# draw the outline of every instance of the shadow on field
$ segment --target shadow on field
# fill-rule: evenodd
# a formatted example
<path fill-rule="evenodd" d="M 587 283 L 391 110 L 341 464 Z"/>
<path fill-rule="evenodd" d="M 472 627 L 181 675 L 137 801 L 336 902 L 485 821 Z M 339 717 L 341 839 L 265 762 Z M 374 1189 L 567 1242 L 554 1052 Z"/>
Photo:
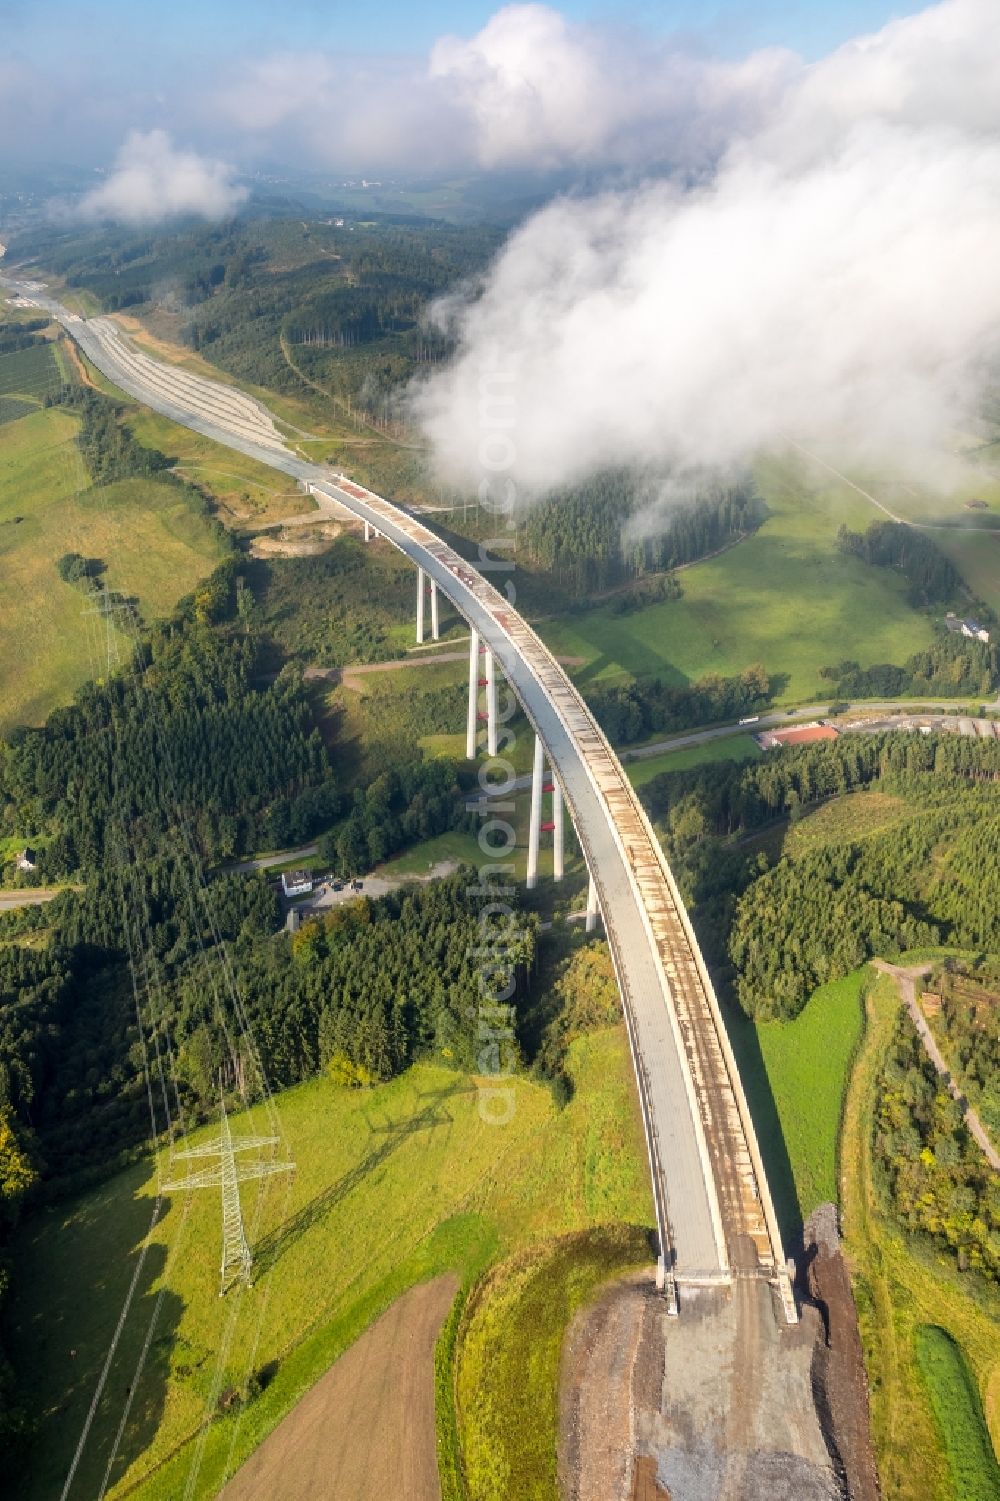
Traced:
<path fill-rule="evenodd" d="M 755 1027 L 731 997 L 721 998 L 727 1028 L 750 1109 L 780 1227 L 785 1254 L 794 1256 L 801 1245 L 803 1217 L 783 1132 Z"/>
<path fill-rule="evenodd" d="M 115 1412 L 119 1412 L 118 1423 L 127 1403 L 128 1413 L 117 1454 L 110 1468 L 109 1485 L 114 1485 L 154 1441 L 162 1422 L 180 1321 L 184 1306 L 183 1299 L 165 1287 L 154 1292 L 151 1287 L 163 1273 L 167 1252 L 163 1246 L 155 1246 L 147 1255 L 142 1274 L 144 1292 L 135 1305 L 132 1338 L 123 1360 L 112 1372 L 106 1391 L 109 1413 L 101 1412 L 108 1428 L 106 1452 L 108 1456 L 118 1426 L 112 1422 Z M 148 1332 L 149 1344 L 140 1378 L 136 1380 L 134 1375 L 142 1352 L 138 1347 Z"/>
<path fill-rule="evenodd" d="M 425 1107 L 407 1119 L 369 1126 L 372 1137 L 383 1137 L 354 1168 L 304 1205 L 280 1226 L 263 1237 L 254 1250 L 255 1276 L 271 1269 L 285 1252 L 314 1225 L 323 1219 L 414 1134 L 441 1125 L 451 1125 L 454 1119 L 443 1103 L 455 1094 L 465 1092 L 475 1087 L 457 1083 L 431 1094 Z"/>
<path fill-rule="evenodd" d="M 148 1196 L 133 1195 L 114 1204 L 113 1228 L 109 1214 L 88 1227 L 92 1206 L 76 1212 L 62 1230 L 77 1239 L 83 1222 L 72 1282 L 67 1298 L 18 1331 L 18 1343 L 35 1345 L 35 1369 L 55 1404 L 28 1457 L 23 1497 L 46 1497 L 65 1493 L 70 1499 L 99 1494 L 115 1484 L 152 1443 L 162 1423 L 183 1301 L 161 1282 L 169 1249 L 156 1241 L 144 1252 L 153 1203 Z M 72 1486 L 64 1490 L 91 1404 L 96 1401 L 93 1422 L 81 1451 Z M 115 1352 L 109 1357 L 119 1318 L 131 1290 L 131 1301 Z M 160 1223 L 168 1212 L 169 1199 L 161 1204 Z M 51 1233 L 59 1233 L 54 1215 Z"/>

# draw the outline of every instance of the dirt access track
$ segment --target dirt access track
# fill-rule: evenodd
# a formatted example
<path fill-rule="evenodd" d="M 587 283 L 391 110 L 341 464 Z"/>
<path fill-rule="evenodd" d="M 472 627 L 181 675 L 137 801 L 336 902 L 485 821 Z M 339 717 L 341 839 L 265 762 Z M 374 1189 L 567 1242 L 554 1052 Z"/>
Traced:
<path fill-rule="evenodd" d="M 836 1206 L 824 1203 L 809 1216 L 799 1251 L 798 1284 L 803 1300 L 800 1323 L 788 1328 L 776 1315 L 770 1291 L 761 1281 L 738 1280 L 732 1289 L 682 1289 L 681 1317 L 673 1321 L 645 1272 L 612 1284 L 573 1320 L 563 1348 L 559 1453 L 561 1497 L 570 1501 L 879 1501 L 880 1492 L 870 1431 L 867 1379 L 850 1278 L 840 1246 Z"/>
<path fill-rule="evenodd" d="M 329 1368 L 220 1492 L 219 1501 L 384 1501 L 392 1496 L 411 1501 L 440 1501 L 436 1448 L 433 1347 L 457 1291 L 458 1279 L 450 1274 L 410 1289 Z"/>
<path fill-rule="evenodd" d="M 805 1309 L 798 1325 L 787 1327 L 773 1305 L 771 1289 L 760 1279 L 739 1279 L 732 1288 L 684 1289 L 680 1319 L 670 1319 L 650 1277 L 634 1277 L 616 1285 L 574 1320 L 564 1347 L 561 1385 L 560 1486 L 563 1501 L 841 1501 L 844 1496 L 815 1410 L 810 1377 L 821 1322 L 815 1309 Z"/>

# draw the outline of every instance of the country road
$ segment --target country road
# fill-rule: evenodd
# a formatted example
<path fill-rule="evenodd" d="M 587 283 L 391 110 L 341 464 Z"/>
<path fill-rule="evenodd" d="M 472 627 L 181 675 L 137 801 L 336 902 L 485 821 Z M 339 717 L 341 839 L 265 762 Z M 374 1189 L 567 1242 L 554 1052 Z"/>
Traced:
<path fill-rule="evenodd" d="M 0 912 L 15 910 L 24 906 L 45 904 L 59 895 L 64 888 L 23 888 L 23 889 L 4 891 L 0 892 Z"/>
<path fill-rule="evenodd" d="M 622 749 L 619 753 L 624 764 L 696 746 L 739 733 L 741 729 L 754 734 L 765 729 L 790 726 L 799 721 L 828 715 L 829 701 L 824 703 L 762 713 L 752 724 L 727 723 L 675 735 L 670 738 Z M 886 701 L 857 701 L 850 705 L 855 714 L 904 715 L 926 710 L 935 713 L 951 713 L 964 706 L 965 700 L 935 700 L 926 698 L 919 699 Z M 1000 711 L 1000 699 L 985 706 Z M 841 726 L 845 728 L 864 728 L 852 724 Z"/>
<path fill-rule="evenodd" d="M 976 1111 L 966 1098 L 942 1054 L 916 997 L 915 980 L 930 974 L 932 966 L 926 964 L 905 968 L 880 960 L 872 960 L 873 967 L 895 979 L 901 996 L 920 1039 L 937 1073 L 962 1112 L 964 1122 L 994 1171 L 1000 1172 L 1000 1158 Z"/>

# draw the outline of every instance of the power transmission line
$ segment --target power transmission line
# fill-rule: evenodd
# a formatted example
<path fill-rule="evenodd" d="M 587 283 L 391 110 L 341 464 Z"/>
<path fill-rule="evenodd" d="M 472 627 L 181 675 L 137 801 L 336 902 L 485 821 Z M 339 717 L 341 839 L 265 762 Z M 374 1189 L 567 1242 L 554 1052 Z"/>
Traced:
<path fill-rule="evenodd" d="M 236 1153 L 279 1144 L 278 1136 L 248 1136 L 233 1140 L 223 1094 L 221 1100 L 221 1134 L 215 1141 L 177 1153 L 174 1160 L 219 1157 L 215 1165 L 163 1185 L 164 1193 L 203 1188 L 221 1188 L 223 1241 L 221 1267 L 220 1297 L 224 1295 L 234 1280 L 249 1286 L 253 1257 L 245 1232 L 239 1190 L 239 1183 L 295 1170 L 293 1162 L 261 1159 L 237 1161 Z"/>

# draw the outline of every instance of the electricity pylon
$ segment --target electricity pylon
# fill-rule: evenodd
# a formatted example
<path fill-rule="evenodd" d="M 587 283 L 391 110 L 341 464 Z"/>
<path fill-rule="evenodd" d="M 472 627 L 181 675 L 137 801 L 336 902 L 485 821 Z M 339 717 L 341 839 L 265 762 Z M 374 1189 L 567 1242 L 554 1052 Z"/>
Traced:
<path fill-rule="evenodd" d="M 221 1105 L 221 1134 L 217 1140 L 173 1155 L 175 1159 L 193 1159 L 216 1156 L 221 1160 L 217 1164 L 163 1185 L 163 1192 L 203 1188 L 222 1187 L 223 1248 L 222 1252 L 220 1296 L 224 1296 L 234 1277 L 249 1286 L 252 1263 L 252 1255 L 245 1233 L 239 1191 L 239 1183 L 294 1170 L 294 1163 L 262 1160 L 236 1161 L 236 1152 L 278 1144 L 277 1136 L 247 1136 L 233 1140 L 223 1097 Z"/>

